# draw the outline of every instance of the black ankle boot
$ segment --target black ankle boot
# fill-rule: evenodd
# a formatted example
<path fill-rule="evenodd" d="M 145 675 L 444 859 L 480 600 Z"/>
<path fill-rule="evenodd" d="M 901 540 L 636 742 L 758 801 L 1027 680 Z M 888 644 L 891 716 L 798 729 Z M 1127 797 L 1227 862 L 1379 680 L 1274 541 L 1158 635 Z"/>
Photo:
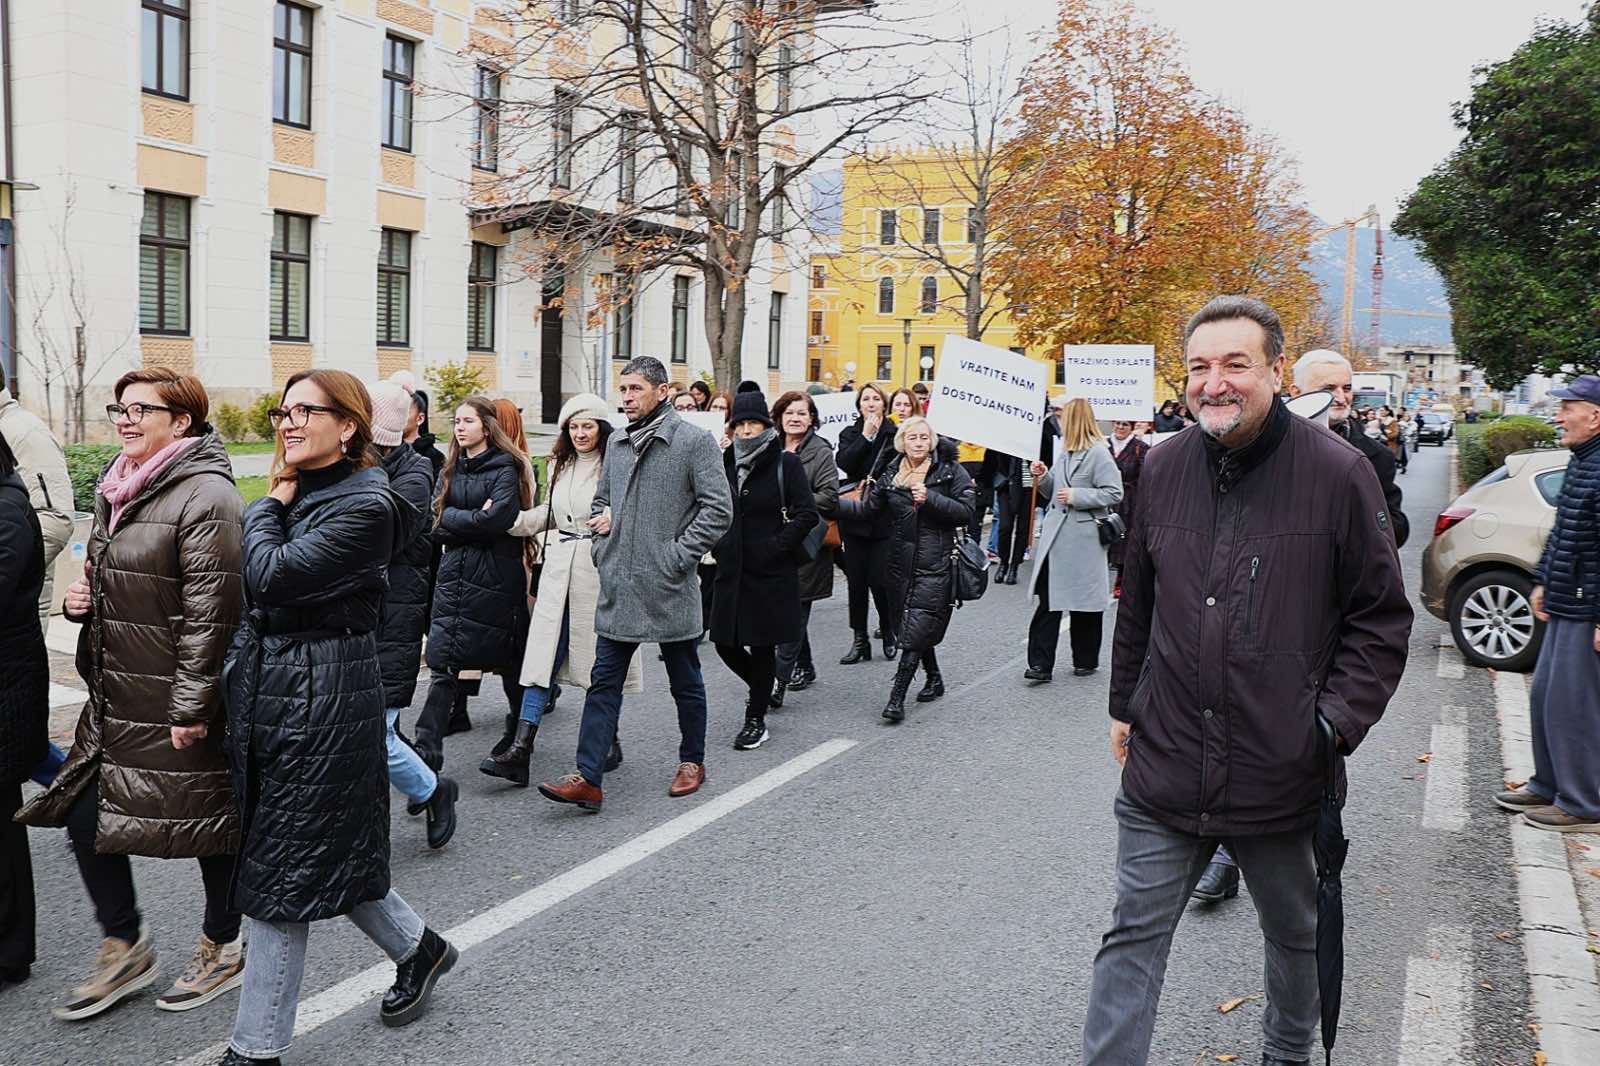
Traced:
<path fill-rule="evenodd" d="M 246 1057 L 237 1053 L 230 1046 L 217 1066 L 281 1066 L 281 1059 L 277 1057 L 265 1059 Z"/>
<path fill-rule="evenodd" d="M 1240 875 L 1237 866 L 1212 861 L 1207 867 L 1192 893 L 1192 898 L 1198 901 L 1210 903 L 1217 903 L 1236 897 L 1239 891 Z"/>
<path fill-rule="evenodd" d="M 490 756 L 499 756 L 511 747 L 520 719 L 520 715 L 516 713 L 507 713 L 504 718 L 502 735 L 491 750 Z"/>
<path fill-rule="evenodd" d="M 623 750 L 620 743 L 620 737 L 615 737 L 604 766 L 606 773 L 616 770 L 624 762 Z"/>
<path fill-rule="evenodd" d="M 458 950 L 432 930 L 425 928 L 421 942 L 408 958 L 397 964 L 396 980 L 383 998 L 380 1010 L 381 1021 L 391 1027 L 403 1026 L 422 1015 L 437 979 L 454 967 L 458 959 Z"/>
<path fill-rule="evenodd" d="M 779 709 L 783 707 L 785 694 L 788 687 L 782 680 L 775 681 L 769 704 L 772 709 Z"/>
<path fill-rule="evenodd" d="M 901 663 L 895 674 L 888 702 L 882 713 L 882 717 L 891 723 L 899 723 L 905 719 L 905 698 L 916 668 L 916 660 L 911 660 Z"/>
<path fill-rule="evenodd" d="M 935 666 L 927 671 L 925 683 L 915 698 L 917 702 L 929 702 L 942 697 L 945 693 L 945 688 L 940 670 Z"/>
<path fill-rule="evenodd" d="M 466 697 L 463 695 L 458 697 L 451 710 L 444 733 L 445 737 L 472 730 L 472 724 L 468 715 Z"/>
<path fill-rule="evenodd" d="M 429 848 L 437 850 L 445 846 L 453 836 L 457 825 L 455 807 L 459 792 L 459 787 L 456 782 L 447 776 L 439 775 L 436 781 L 436 788 L 424 806 L 427 815 L 426 836 Z"/>
<path fill-rule="evenodd" d="M 854 636 L 854 640 L 849 650 L 840 661 L 840 665 L 850 665 L 865 661 L 870 661 L 872 657 L 872 650 L 871 645 L 864 630 L 856 630 Z"/>
<path fill-rule="evenodd" d="M 899 653 L 899 648 L 896 635 L 891 633 L 885 636 L 882 641 L 883 653 L 885 658 L 890 661 L 894 661 Z"/>
<path fill-rule="evenodd" d="M 994 583 L 998 585 L 1003 585 L 1008 583 L 1008 575 L 1010 568 L 1007 564 L 1001 563 L 998 568 Z"/>
<path fill-rule="evenodd" d="M 538 728 L 538 724 L 518 719 L 513 738 L 506 749 L 500 753 L 493 753 L 482 761 L 479 768 L 482 773 L 507 780 L 520 787 L 527 787 L 529 782 L 529 764 Z"/>

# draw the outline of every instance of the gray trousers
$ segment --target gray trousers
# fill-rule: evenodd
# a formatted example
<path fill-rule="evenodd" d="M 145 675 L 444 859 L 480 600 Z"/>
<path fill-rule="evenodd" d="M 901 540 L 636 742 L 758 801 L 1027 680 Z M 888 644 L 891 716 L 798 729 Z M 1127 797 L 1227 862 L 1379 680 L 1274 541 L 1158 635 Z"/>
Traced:
<path fill-rule="evenodd" d="M 282 1055 L 289 1047 L 294 1033 L 310 923 L 251 920 L 241 993 L 231 1043 L 234 1052 L 249 1058 L 272 1058 Z M 403 962 L 419 947 L 425 923 L 393 889 L 382 900 L 359 903 L 347 917 L 395 963 Z"/>
<path fill-rule="evenodd" d="M 1589 820 L 1600 820 L 1600 654 L 1594 649 L 1594 623 L 1552 617 L 1545 631 L 1531 689 L 1530 711 L 1535 773 L 1525 786 L 1571 815 Z"/>
<path fill-rule="evenodd" d="M 1173 935 L 1196 884 L 1219 843 L 1217 838 L 1190 836 L 1164 825 L 1119 792 L 1113 807 L 1118 823 L 1117 894 L 1111 926 L 1095 958 L 1083 1047 L 1084 1066 L 1143 1066 L 1148 1060 L 1155 1018 Z M 1292 1061 L 1308 1061 L 1320 1015 L 1315 959 L 1316 881 L 1310 829 L 1301 832 L 1231 838 L 1228 843 L 1246 881 L 1265 939 L 1264 1053 Z"/>

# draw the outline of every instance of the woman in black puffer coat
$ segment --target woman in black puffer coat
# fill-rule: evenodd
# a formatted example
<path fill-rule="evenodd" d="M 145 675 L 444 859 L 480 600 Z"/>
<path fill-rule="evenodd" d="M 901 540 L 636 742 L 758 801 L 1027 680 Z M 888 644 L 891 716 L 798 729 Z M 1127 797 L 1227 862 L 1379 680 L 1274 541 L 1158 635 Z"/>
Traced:
<path fill-rule="evenodd" d="M 519 681 L 525 638 L 529 627 L 528 576 L 524 563 L 525 541 L 509 532 L 520 513 L 535 504 L 530 468 L 497 419 L 492 402 L 478 395 L 464 399 L 455 414 L 455 430 L 438 489 L 436 539 L 445 548 L 436 579 L 426 656 L 433 679 L 416 728 L 416 749 L 436 772 L 443 764 L 442 741 L 459 685 L 459 671 L 474 669 L 499 673 L 511 716 L 520 714 L 522 691 Z"/>
<path fill-rule="evenodd" d="M 892 525 L 888 583 L 896 610 L 901 656 L 883 717 L 892 723 L 904 720 L 904 699 L 919 662 L 925 670 L 925 684 L 916 697 L 921 703 L 942 697 L 945 685 L 933 650 L 943 639 L 953 610 L 951 558 L 957 532 L 968 526 L 977 493 L 970 475 L 956 460 L 954 447 L 941 447 L 928 420 L 915 415 L 902 423 L 894 439 L 898 457 L 872 489 L 866 506 L 870 513 L 888 513 Z"/>
<path fill-rule="evenodd" d="M 346 372 L 319 368 L 290 377 L 281 406 L 272 412 L 279 445 L 270 494 L 247 508 L 244 523 L 243 572 L 247 610 L 225 667 L 228 713 L 227 749 L 240 811 L 242 839 L 231 899 L 253 921 L 236 1024 L 225 1063 L 275 1059 L 291 1044 L 309 926 L 314 921 L 346 915 L 397 963 L 397 977 L 379 1011 L 386 1024 L 401 1025 L 421 1014 L 434 981 L 454 964 L 456 953 L 390 887 L 384 693 L 376 644 L 398 516 L 396 498 L 371 448 L 371 402 L 362 384 Z"/>
<path fill-rule="evenodd" d="M 888 411 L 888 399 L 877 385 L 865 384 L 857 394 L 858 420 L 841 432 L 836 460 L 847 482 L 840 485 L 840 498 L 850 506 L 842 507 L 838 516 L 848 593 L 849 622 L 853 632 L 853 645 L 840 662 L 842 666 L 870 660 L 872 654 L 868 626 L 869 595 L 876 604 L 886 659 L 895 655 L 894 618 L 887 586 L 890 524 L 887 512 L 868 514 L 856 492 L 863 483 L 879 478 L 897 455 L 892 444 L 898 427 Z"/>

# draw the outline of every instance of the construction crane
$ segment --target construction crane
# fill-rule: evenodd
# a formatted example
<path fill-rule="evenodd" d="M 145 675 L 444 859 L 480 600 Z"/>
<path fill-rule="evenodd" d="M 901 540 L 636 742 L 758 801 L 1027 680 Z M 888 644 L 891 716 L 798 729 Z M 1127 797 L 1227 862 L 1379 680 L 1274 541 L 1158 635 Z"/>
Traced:
<path fill-rule="evenodd" d="M 1357 227 L 1369 221 L 1379 230 L 1375 261 L 1372 272 L 1372 316 L 1368 333 L 1368 342 L 1373 349 L 1377 348 L 1380 338 L 1382 299 L 1382 239 L 1381 222 L 1376 205 L 1370 205 L 1364 213 L 1316 231 L 1311 236 L 1312 242 L 1343 228 L 1346 232 L 1343 297 L 1341 320 L 1341 336 L 1342 354 L 1349 358 L 1353 353 L 1355 302 L 1355 276 L 1357 241 Z"/>

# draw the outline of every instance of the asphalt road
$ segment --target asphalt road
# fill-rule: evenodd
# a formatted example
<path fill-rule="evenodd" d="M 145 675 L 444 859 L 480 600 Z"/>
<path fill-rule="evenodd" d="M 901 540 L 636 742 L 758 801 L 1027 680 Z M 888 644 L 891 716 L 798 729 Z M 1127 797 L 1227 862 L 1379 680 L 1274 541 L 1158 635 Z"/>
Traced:
<path fill-rule="evenodd" d="M 1028 600 L 1023 586 L 996 588 L 958 614 L 940 654 L 952 692 L 893 729 L 880 721 L 889 665 L 836 666 L 848 643 L 841 574 L 835 599 L 818 605 L 811 628 L 822 680 L 771 718 L 772 742 L 754 753 L 732 751 L 743 698 L 709 648 L 704 663 L 712 701 L 708 788 L 688 800 L 665 795 L 676 758 L 676 724 L 660 663 L 646 653 L 647 694 L 624 704 L 625 765 L 607 780 L 605 813 L 587 815 L 477 774 L 475 766 L 496 735 L 498 685 L 472 703 L 478 729 L 448 741 L 446 770 L 462 781 L 461 831 L 442 853 L 424 848 L 421 822 L 394 811 L 393 884 L 438 929 L 462 927 L 475 944 L 440 986 L 430 1015 L 403 1031 L 384 1030 L 360 980 L 387 984 L 383 957 L 345 921 L 313 929 L 301 1021 L 321 1020 L 285 1057 L 288 1063 L 634 1064 L 688 1060 L 724 1064 L 1076 1062 L 1093 955 L 1111 909 L 1116 769 L 1106 748 L 1106 673 L 1031 687 L 1021 679 Z M 1350 762 L 1347 977 L 1338 1062 L 1528 1064 L 1533 1055 L 1505 820 L 1485 799 L 1501 779 L 1489 678 L 1440 655 L 1444 626 L 1419 610 L 1407 675 L 1387 717 Z M 201 892 L 194 862 L 134 860 L 145 918 L 162 956 L 163 982 L 89 1023 L 56 1023 L 47 1008 L 92 962 L 99 935 L 62 833 L 33 831 L 43 943 L 33 979 L 0 998 L 0 1063 L 101 1065 L 182 1062 L 227 1039 L 237 993 L 183 1016 L 156 1012 L 151 997 L 184 965 L 198 932 Z M 1151 1062 L 1187 1066 L 1229 1055 L 1260 1061 L 1260 998 L 1222 1014 L 1219 1003 L 1261 993 L 1261 939 L 1247 895 L 1217 908 L 1192 907 L 1177 932 Z M 1404 553 L 1411 582 L 1434 515 L 1447 501 L 1448 450 L 1428 448 L 1402 479 L 1415 537 Z M 533 771 L 538 780 L 570 769 L 581 704 L 569 694 L 541 730 Z M 1441 721 L 1467 725 L 1465 749 L 1423 761 Z M 1428 774 L 1448 774 L 1465 788 L 1441 787 L 1425 807 Z"/>

